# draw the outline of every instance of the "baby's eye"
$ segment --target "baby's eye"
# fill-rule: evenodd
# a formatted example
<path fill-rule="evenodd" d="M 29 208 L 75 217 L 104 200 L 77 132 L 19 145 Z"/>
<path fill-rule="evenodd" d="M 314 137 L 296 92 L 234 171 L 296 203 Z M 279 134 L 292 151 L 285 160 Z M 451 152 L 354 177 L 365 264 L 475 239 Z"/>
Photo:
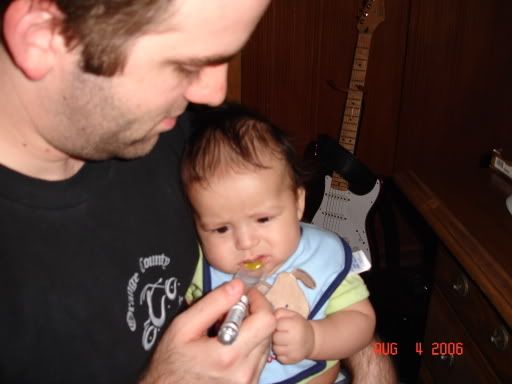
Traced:
<path fill-rule="evenodd" d="M 271 220 L 271 218 L 269 217 L 260 217 L 262 218 L 258 218 L 257 221 L 259 223 L 265 223 Z"/>
<path fill-rule="evenodd" d="M 216 228 L 211 231 L 217 233 L 221 234 L 226 233 L 228 231 L 228 227 L 227 226 L 223 226 L 223 227 Z"/>

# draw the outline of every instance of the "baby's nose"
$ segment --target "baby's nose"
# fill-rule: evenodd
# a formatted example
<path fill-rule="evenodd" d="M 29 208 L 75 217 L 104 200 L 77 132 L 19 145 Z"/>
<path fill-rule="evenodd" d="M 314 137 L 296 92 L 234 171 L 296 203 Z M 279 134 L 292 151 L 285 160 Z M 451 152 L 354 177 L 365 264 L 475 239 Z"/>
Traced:
<path fill-rule="evenodd" d="M 237 231 L 236 232 L 236 248 L 239 250 L 247 250 L 252 248 L 257 245 L 259 241 L 257 236 L 254 232 L 247 229 L 241 229 Z"/>

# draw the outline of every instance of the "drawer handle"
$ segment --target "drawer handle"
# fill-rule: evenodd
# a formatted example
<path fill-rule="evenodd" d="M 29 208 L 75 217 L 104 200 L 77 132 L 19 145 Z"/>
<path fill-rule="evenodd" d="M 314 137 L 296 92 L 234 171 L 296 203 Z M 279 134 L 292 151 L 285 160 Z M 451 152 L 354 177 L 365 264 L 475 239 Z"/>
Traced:
<path fill-rule="evenodd" d="M 457 293 L 461 296 L 463 296 L 463 297 L 467 295 L 469 291 L 469 283 L 467 278 L 465 275 L 461 274 L 452 285 L 452 287 L 455 291 Z"/>
<path fill-rule="evenodd" d="M 505 327 L 501 324 L 500 326 L 496 328 L 490 338 L 491 343 L 499 350 L 504 350 L 508 347 L 509 341 L 509 334 Z"/>
<path fill-rule="evenodd" d="M 453 366 L 455 362 L 455 358 L 453 354 L 452 356 L 451 354 L 449 355 L 441 355 L 439 356 L 440 360 L 448 365 L 448 367 L 452 367 Z"/>

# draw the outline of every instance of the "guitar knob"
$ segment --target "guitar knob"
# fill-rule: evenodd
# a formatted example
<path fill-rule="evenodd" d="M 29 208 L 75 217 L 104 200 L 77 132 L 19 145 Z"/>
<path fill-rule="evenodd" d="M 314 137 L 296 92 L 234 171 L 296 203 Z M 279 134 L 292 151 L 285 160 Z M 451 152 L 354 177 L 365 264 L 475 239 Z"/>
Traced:
<path fill-rule="evenodd" d="M 467 296 L 467 295 L 469 291 L 469 283 L 467 278 L 465 275 L 461 274 L 452 285 L 452 287 L 455 291 L 458 294 L 463 297 Z"/>
<path fill-rule="evenodd" d="M 509 334 L 505 327 L 501 325 L 500 326 L 496 328 L 490 338 L 491 343 L 499 350 L 503 351 L 504 350 L 508 347 L 509 341 Z"/>
<path fill-rule="evenodd" d="M 453 366 L 455 362 L 455 358 L 454 355 L 440 355 L 439 357 L 441 361 L 447 364 L 449 368 Z"/>

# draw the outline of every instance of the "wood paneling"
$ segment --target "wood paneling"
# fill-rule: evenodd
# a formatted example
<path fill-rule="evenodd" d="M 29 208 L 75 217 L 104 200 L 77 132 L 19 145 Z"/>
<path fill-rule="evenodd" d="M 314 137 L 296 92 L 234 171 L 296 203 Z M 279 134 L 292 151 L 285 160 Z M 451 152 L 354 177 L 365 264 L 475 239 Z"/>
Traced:
<path fill-rule="evenodd" d="M 385 0 L 386 18 L 373 34 L 356 155 L 381 176 L 389 176 L 396 170 L 448 161 L 478 165 L 480 158 L 492 148 L 504 148 L 506 157 L 512 157 L 512 123 L 509 111 L 512 106 L 512 51 L 509 40 L 512 35 L 512 24 L 508 21 L 512 10 L 512 2 L 504 0 Z M 346 96 L 343 90 L 348 85 L 357 35 L 356 21 L 361 0 L 280 0 L 273 2 L 242 55 L 242 101 L 266 114 L 295 137 L 296 146 L 300 151 L 321 132 L 338 138 Z"/>
<path fill-rule="evenodd" d="M 512 65 L 512 49 L 509 41 L 512 34 L 512 24 L 510 18 L 512 2 L 504 0 L 412 0 L 412 4 L 401 113 L 396 168 L 403 169 L 453 162 L 477 167 L 481 157 L 493 148 L 503 148 L 509 158 L 512 154 L 512 119 L 510 113 L 512 105 L 512 78 L 510 69 Z"/>
<path fill-rule="evenodd" d="M 228 75 L 228 85 L 226 99 L 232 101 L 241 102 L 242 75 L 241 70 L 241 55 L 240 53 L 234 57 L 229 64 Z"/>
<path fill-rule="evenodd" d="M 357 16 L 362 2 L 357 0 L 282 0 L 274 1 L 242 54 L 242 101 L 266 114 L 285 130 L 291 132 L 300 151 L 320 133 L 326 133 L 337 139 L 339 135 L 346 97 L 346 89 L 349 83 L 357 37 Z M 371 168 L 379 174 L 390 174 L 392 170 L 401 88 L 401 80 L 407 31 L 407 16 L 409 0 L 394 0 L 386 2 L 386 19 L 374 33 L 366 80 L 365 97 L 363 101 L 363 115 L 359 130 L 359 138 L 356 153 Z"/>

